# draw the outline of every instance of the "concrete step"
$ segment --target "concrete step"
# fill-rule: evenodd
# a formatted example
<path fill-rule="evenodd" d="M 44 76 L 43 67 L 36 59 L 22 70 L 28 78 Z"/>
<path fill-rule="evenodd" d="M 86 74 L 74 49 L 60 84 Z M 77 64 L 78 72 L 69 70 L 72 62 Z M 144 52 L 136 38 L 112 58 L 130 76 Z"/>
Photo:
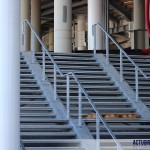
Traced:
<path fill-rule="evenodd" d="M 93 102 L 113 102 L 118 101 L 118 102 L 122 101 L 126 101 L 127 99 L 123 96 L 116 96 L 118 97 L 114 96 L 111 96 L 111 98 L 106 95 L 107 96 L 100 96 L 102 97 L 97 96 L 93 96 L 89 97 L 91 98 L 92 101 L 93 99 Z M 78 101 L 78 96 L 70 96 L 70 99 L 73 100 Z M 82 98 L 82 101 L 88 101 L 86 97 L 84 95 Z M 66 96 L 62 96 L 59 98 L 64 99 L 66 100 Z"/>
<path fill-rule="evenodd" d="M 43 101 L 22 101 L 20 102 L 21 106 L 24 105 L 37 105 L 35 106 L 41 105 L 39 106 L 43 105 L 48 106 L 49 104 L 49 102 Z"/>
<path fill-rule="evenodd" d="M 38 100 L 45 99 L 47 98 L 43 95 L 37 95 L 39 96 L 33 95 L 20 95 L 21 100 L 28 99 L 26 100 L 34 99 Z"/>
<path fill-rule="evenodd" d="M 26 123 L 33 124 L 37 124 L 35 123 L 41 124 L 39 123 L 44 124 L 45 122 L 46 126 L 48 124 L 55 124 L 62 125 L 70 123 L 68 121 L 68 120 L 61 119 L 51 118 L 27 118 L 29 117 L 25 118 L 26 117 L 22 118 L 21 117 L 20 122 L 23 123 L 28 124 Z"/>
<path fill-rule="evenodd" d="M 34 90 L 29 89 L 31 90 L 29 90 L 25 89 L 27 90 L 21 89 L 20 92 L 23 93 L 38 93 L 42 94 L 44 92 L 41 90 L 36 90 L 38 89 Z"/>
<path fill-rule="evenodd" d="M 93 57 L 93 54 L 89 53 L 59 53 L 51 52 L 49 53 L 53 56 L 67 56 L 80 57 Z M 42 52 L 36 52 L 36 56 L 42 56 Z"/>
<path fill-rule="evenodd" d="M 118 108 L 113 108 L 109 107 L 111 108 L 98 108 L 96 109 L 102 113 L 106 113 L 104 114 L 109 113 L 128 113 L 133 112 L 131 113 L 136 112 L 136 109 L 132 108 L 120 108 L 122 109 Z M 86 113 L 87 112 L 91 112 L 89 111 L 93 112 L 92 111 L 94 112 L 93 108 L 89 107 L 84 107 L 83 106 L 82 111 Z M 70 108 L 70 111 L 73 112 L 78 111 L 78 106 L 77 108 L 73 107 L 75 108 Z"/>
<path fill-rule="evenodd" d="M 24 139 L 25 138 L 40 139 L 46 139 L 44 138 L 49 139 L 57 139 L 62 138 L 66 139 L 75 138 L 76 134 L 76 133 L 69 131 L 71 132 L 39 132 L 35 131 L 37 132 L 22 132 L 20 133 L 22 138 Z"/>
<path fill-rule="evenodd" d="M 80 140 L 72 139 L 60 139 L 58 138 L 57 140 L 51 139 L 24 139 L 22 140 L 25 145 L 31 145 L 31 144 L 36 147 L 36 146 L 40 145 L 45 144 L 48 146 L 49 145 L 51 147 L 55 146 L 56 147 L 60 147 L 65 146 L 66 148 L 72 146 L 78 146 L 80 144 Z"/>
<path fill-rule="evenodd" d="M 94 84 L 103 85 L 114 85 L 114 82 L 112 81 L 106 81 L 108 80 L 104 81 L 103 78 L 101 81 L 97 80 L 99 81 L 93 80 L 88 80 L 84 81 L 86 80 L 81 81 L 80 79 L 81 84 L 85 85 L 89 85 L 93 84 L 96 85 Z M 57 81 L 57 85 L 59 85 L 61 83 L 66 83 L 66 80 L 64 79 L 58 79 Z M 71 80 L 70 83 L 73 84 L 77 84 L 75 80 Z M 53 83 L 53 80 L 50 81 Z"/>
<path fill-rule="evenodd" d="M 119 91 L 114 91 L 116 90 L 109 92 L 111 91 L 109 91 L 106 89 L 102 90 L 104 91 L 95 91 L 97 90 L 93 91 L 86 91 L 89 95 L 93 95 L 94 93 L 95 97 L 97 95 L 108 95 L 106 96 L 111 95 L 121 95 L 123 94 Z M 78 91 L 76 90 L 70 90 L 70 95 L 77 94 L 78 94 Z M 59 90 L 58 88 L 57 93 L 62 94 L 66 94 L 66 90 Z"/>
<path fill-rule="evenodd" d="M 48 117 L 53 118 L 57 116 L 53 113 L 22 113 L 21 112 L 20 117 L 23 117 L 34 118 L 32 117 L 37 118 L 42 118 L 40 117 L 47 118 Z"/>
<path fill-rule="evenodd" d="M 122 103 L 118 102 L 111 102 L 113 103 L 107 102 L 94 102 L 94 104 L 98 107 L 108 107 L 108 106 L 113 108 L 114 107 L 121 107 L 119 108 L 126 107 L 130 107 L 132 104 L 128 102 L 120 102 Z M 82 105 L 85 107 L 91 106 L 92 105 L 88 102 L 82 102 Z M 70 105 L 76 105 L 77 106 L 78 105 L 78 101 L 74 102 L 70 102 Z M 66 102 L 63 103 L 66 104 Z"/>
<path fill-rule="evenodd" d="M 23 89 L 40 89 L 39 85 L 33 84 L 20 84 L 20 88 Z"/>
<path fill-rule="evenodd" d="M 104 86 L 106 85 L 89 85 L 83 88 L 87 90 L 85 91 L 92 91 L 93 89 L 101 91 L 100 90 L 104 91 L 102 90 L 108 89 L 110 91 L 114 90 L 118 90 L 118 87 L 116 87 L 113 85 L 107 86 L 109 85 Z M 70 90 L 78 90 L 78 86 L 72 85 L 68 86 L 70 87 Z M 56 89 L 66 89 L 66 85 L 58 85 L 60 86 Z"/>
<path fill-rule="evenodd" d="M 58 61 L 60 60 L 56 61 L 57 64 L 70 65 L 79 65 L 77 66 L 84 65 L 88 65 L 92 66 L 95 65 L 99 65 L 99 63 L 98 63 L 94 61 L 95 62 L 90 62 L 90 64 L 86 62 L 78 60 L 79 61 L 72 61 L 74 60 L 70 61 L 64 61 L 66 60 Z M 46 61 L 46 66 L 53 66 L 53 63 L 49 61 Z M 42 64 L 42 60 L 38 60 L 39 63 Z"/>
<path fill-rule="evenodd" d="M 78 148 L 72 147 L 58 147 L 60 148 L 56 147 L 27 147 L 26 150 L 86 150 L 82 148 L 80 148 L 76 147 Z"/>
<path fill-rule="evenodd" d="M 37 80 L 35 79 L 20 79 L 20 83 L 23 84 L 27 83 L 25 84 L 30 83 L 30 84 L 33 83 L 37 83 Z"/>
<path fill-rule="evenodd" d="M 27 107 L 23 106 L 25 107 L 21 107 L 21 113 L 22 111 L 27 113 L 36 112 L 48 112 L 46 111 L 51 112 L 53 111 L 52 108 L 48 107 Z"/>

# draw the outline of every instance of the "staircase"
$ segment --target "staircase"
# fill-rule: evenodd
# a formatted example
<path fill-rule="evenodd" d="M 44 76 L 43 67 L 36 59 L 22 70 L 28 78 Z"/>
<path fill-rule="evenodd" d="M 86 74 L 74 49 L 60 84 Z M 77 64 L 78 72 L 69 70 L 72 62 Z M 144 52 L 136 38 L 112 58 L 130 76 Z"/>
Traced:
<path fill-rule="evenodd" d="M 139 72 L 139 96 L 140 98 L 149 109 L 150 109 L 150 79 L 145 79 Z M 150 56 L 148 55 L 141 55 L 134 53 L 136 54 L 130 54 L 130 56 L 135 62 L 143 71 L 147 76 L 150 76 Z M 124 78 L 135 92 L 135 70 L 132 64 L 124 57 L 123 61 L 124 63 Z M 110 56 L 110 60 L 111 62 L 118 71 L 119 71 L 119 54 L 111 54 Z"/>
<path fill-rule="evenodd" d="M 99 63 L 98 64 L 92 54 L 85 53 L 67 54 L 55 53 L 51 53 L 54 59 L 63 73 L 74 72 L 80 81 L 86 91 L 96 106 L 111 128 L 116 137 L 120 139 L 135 139 L 144 138 L 146 139 L 150 137 L 150 120 L 143 120 L 131 103 L 118 88 L 113 80 L 107 74 Z M 96 136 L 95 126 L 95 121 L 94 112 L 91 106 L 83 94 L 82 96 L 82 107 L 83 105 L 82 114 L 83 118 L 86 124 L 94 137 Z M 71 115 L 73 118 L 77 118 L 78 112 L 78 87 L 76 83 L 72 77 L 70 83 L 70 103 Z M 60 99 L 66 108 L 66 78 L 61 78 L 57 72 L 57 93 Z M 52 84 L 54 83 L 53 76 L 53 65 L 48 56 L 46 56 L 46 74 L 49 80 Z M 102 124 L 100 127 L 101 139 L 110 139 L 110 136 Z M 36 57 L 40 65 L 42 65 L 42 53 L 36 53 Z"/>
<path fill-rule="evenodd" d="M 20 89 L 21 87 L 20 96 L 20 107 L 21 111 L 20 116 L 21 127 L 20 125 L 21 134 L 21 138 L 23 143 L 26 150 L 85 150 L 81 148 L 80 147 L 80 140 L 78 140 L 72 126 L 70 125 L 69 120 L 59 119 L 57 119 L 57 117 L 53 111 L 53 109 L 50 105 L 37 82 L 37 81 L 32 73 L 32 72 L 26 62 L 24 57 L 21 54 L 20 61 L 21 66 L 20 73 Z"/>

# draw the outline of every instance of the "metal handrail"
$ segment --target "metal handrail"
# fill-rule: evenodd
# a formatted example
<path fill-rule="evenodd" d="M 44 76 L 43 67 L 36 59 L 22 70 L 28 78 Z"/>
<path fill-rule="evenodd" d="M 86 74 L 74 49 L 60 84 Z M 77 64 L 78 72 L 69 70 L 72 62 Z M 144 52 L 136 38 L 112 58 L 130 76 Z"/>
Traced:
<path fill-rule="evenodd" d="M 79 92 L 79 120 L 78 125 L 81 126 L 82 124 L 82 93 L 83 93 L 91 105 L 94 110 L 96 114 L 96 138 L 98 139 L 100 138 L 99 131 L 100 125 L 100 121 L 101 121 L 114 141 L 116 143 L 117 147 L 118 150 L 123 150 L 122 146 L 120 144 L 117 140 L 116 136 L 115 136 L 110 128 L 104 119 L 101 114 L 97 109 L 95 105 L 92 101 L 85 89 L 83 87 L 81 83 L 77 77 L 76 76 L 74 72 L 65 73 L 65 74 L 61 71 L 57 64 L 50 53 L 47 49 L 43 42 L 42 41 L 39 36 L 34 29 L 31 24 L 28 20 L 26 20 L 23 22 L 23 26 L 24 42 L 25 45 L 26 41 L 26 31 L 25 33 L 26 27 L 26 23 L 28 24 L 32 32 L 39 42 L 41 44 L 43 52 L 43 71 L 44 69 L 43 75 L 43 79 L 45 79 L 45 51 L 46 53 L 52 62 L 54 66 L 54 100 L 56 100 L 57 88 L 56 87 L 56 75 L 57 71 L 58 71 L 61 77 L 67 77 L 67 111 L 67 117 L 69 120 L 70 114 L 70 110 L 69 105 L 70 107 L 69 89 L 69 76 L 71 75 L 74 79 L 76 82 L 78 86 Z M 35 61 L 35 48 L 33 51 L 33 61 Z"/>
<path fill-rule="evenodd" d="M 132 64 L 135 68 L 135 74 L 136 90 L 136 101 L 140 100 L 139 99 L 139 94 L 138 90 L 139 91 L 138 87 L 139 77 L 138 79 L 139 75 L 139 71 L 142 74 L 145 79 L 150 79 L 150 76 L 147 76 L 143 71 L 130 57 L 119 44 L 104 28 L 99 24 L 101 23 L 96 23 L 98 24 L 94 24 L 93 27 L 94 44 L 94 54 L 96 54 L 96 29 L 97 25 L 105 34 L 106 44 L 106 65 L 110 64 L 109 63 L 109 39 L 113 42 L 120 51 L 120 79 L 122 83 L 123 79 L 123 53 L 126 57 Z"/>

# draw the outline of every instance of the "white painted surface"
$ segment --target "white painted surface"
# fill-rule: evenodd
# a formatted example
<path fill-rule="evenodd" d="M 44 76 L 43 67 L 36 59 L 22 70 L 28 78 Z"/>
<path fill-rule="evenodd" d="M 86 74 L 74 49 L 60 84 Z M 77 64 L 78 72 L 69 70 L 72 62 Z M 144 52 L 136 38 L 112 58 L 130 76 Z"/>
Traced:
<path fill-rule="evenodd" d="M 19 88 L 20 90 L 20 82 L 19 78 L 20 74 L 19 66 L 20 62 L 20 12 L 20 0 L 0 0 L 0 16 L 1 20 L 0 27 L 0 52 L 1 50 L 0 59 L 0 112 L 0 150 L 20 150 L 20 93 Z"/>
<path fill-rule="evenodd" d="M 58 52 L 67 53 L 72 52 L 72 21 L 72 1 L 70 0 L 54 0 L 54 52 Z M 64 6 L 67 7 L 67 11 L 66 22 L 63 21 L 63 8 Z"/>
<path fill-rule="evenodd" d="M 103 15 L 103 0 L 88 0 L 88 48 L 89 50 L 93 50 L 94 48 L 94 39 L 92 33 L 92 25 L 98 23 L 98 21 L 101 25 L 102 24 L 104 20 Z M 96 48 L 99 49 L 103 49 L 103 35 L 102 31 L 99 30 L 101 29 L 97 29 L 97 43 Z"/>

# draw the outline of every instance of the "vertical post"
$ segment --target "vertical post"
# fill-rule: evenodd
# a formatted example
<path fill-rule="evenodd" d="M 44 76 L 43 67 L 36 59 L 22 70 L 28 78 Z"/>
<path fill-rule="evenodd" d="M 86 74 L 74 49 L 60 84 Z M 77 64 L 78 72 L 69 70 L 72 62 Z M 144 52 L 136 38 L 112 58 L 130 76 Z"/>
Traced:
<path fill-rule="evenodd" d="M 46 74 L 45 73 L 46 69 L 45 65 L 46 67 L 45 60 L 45 50 L 43 46 L 42 48 L 42 56 L 43 54 L 42 58 L 43 64 L 42 62 L 43 72 L 43 81 L 47 80 L 46 79 Z"/>
<path fill-rule="evenodd" d="M 57 70 L 54 64 L 54 100 L 57 100 Z"/>
<path fill-rule="evenodd" d="M 27 39 L 26 34 L 26 22 L 23 22 L 23 39 L 22 43 L 23 41 L 24 51 L 26 51 L 27 47 L 26 48 L 27 44 L 27 40 L 26 37 Z"/>
<path fill-rule="evenodd" d="M 120 81 L 123 82 L 123 54 L 121 50 L 120 51 Z"/>
<path fill-rule="evenodd" d="M 97 41 L 96 36 L 96 24 L 92 26 L 92 33 L 94 37 L 94 54 L 96 54 L 96 42 L 97 44 L 96 39 Z"/>
<path fill-rule="evenodd" d="M 70 117 L 70 78 L 68 74 L 67 76 L 67 119 L 71 118 Z"/>
<path fill-rule="evenodd" d="M 100 122 L 98 114 L 96 114 L 96 139 L 100 139 Z"/>
<path fill-rule="evenodd" d="M 98 114 L 96 112 L 96 138 L 97 144 L 96 142 L 97 148 L 97 150 L 100 150 L 100 122 Z"/>
<path fill-rule="evenodd" d="M 31 39 L 32 37 L 32 42 L 33 42 L 31 46 L 32 56 L 32 63 L 35 63 L 35 50 L 36 52 L 35 46 L 35 42 L 36 38 L 33 32 L 30 34 L 32 34 Z"/>
<path fill-rule="evenodd" d="M 134 45 L 135 45 L 134 49 L 144 49 L 145 47 L 145 30 L 144 32 L 145 28 L 145 16 L 144 11 L 145 13 L 144 9 L 145 11 L 145 1 L 137 0 L 133 0 L 134 4 L 133 15 L 134 20 L 133 18 L 134 23 L 133 21 L 134 25 Z"/>
<path fill-rule="evenodd" d="M 106 65 L 109 65 L 109 38 L 105 33 L 105 37 L 106 41 L 105 40 L 106 46 Z"/>
<path fill-rule="evenodd" d="M 79 115 L 78 120 L 78 126 L 81 127 L 82 125 L 82 92 L 79 85 L 78 86 L 78 117 Z"/>
<path fill-rule="evenodd" d="M 138 74 L 138 70 L 135 66 L 135 78 L 136 82 L 135 80 L 136 84 L 136 101 L 139 101 L 139 83 Z"/>

